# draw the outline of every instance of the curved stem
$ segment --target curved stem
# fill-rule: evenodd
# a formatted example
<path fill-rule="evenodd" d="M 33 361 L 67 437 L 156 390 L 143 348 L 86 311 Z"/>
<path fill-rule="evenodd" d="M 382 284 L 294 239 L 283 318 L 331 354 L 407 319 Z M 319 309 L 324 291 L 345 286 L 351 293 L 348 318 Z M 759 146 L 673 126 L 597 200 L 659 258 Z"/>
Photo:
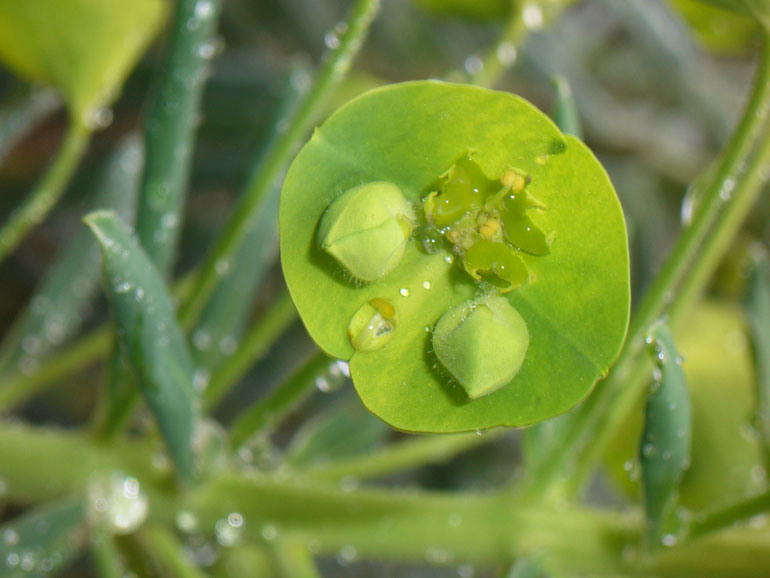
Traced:
<path fill-rule="evenodd" d="M 576 467 L 584 478 L 602 453 L 604 445 L 622 423 L 647 380 L 638 376 L 649 365 L 639 358 L 644 346 L 644 333 L 652 322 L 674 305 L 673 313 L 678 313 L 686 298 L 701 290 L 710 271 L 729 247 L 729 237 L 733 235 L 761 191 L 760 173 L 770 146 L 765 139 L 767 126 L 766 116 L 770 106 L 770 42 L 765 41 L 762 47 L 754 87 L 744 113 L 690 226 L 683 230 L 662 268 L 633 317 L 625 345 L 609 376 L 569 419 L 563 433 L 562 442 L 553 446 L 546 466 L 539 473 L 535 482 L 538 492 L 551 491 L 575 474 Z M 675 297 L 678 291 L 684 291 L 682 295 Z"/>
<path fill-rule="evenodd" d="M 244 194 L 240 199 L 218 241 L 206 260 L 189 299 L 182 306 L 179 313 L 180 321 L 185 328 L 191 328 L 208 301 L 217 283 L 222 264 L 228 264 L 244 237 L 255 212 L 261 204 L 261 200 L 274 185 L 286 167 L 297 145 L 312 126 L 320 113 L 320 107 L 349 69 L 353 58 L 360 48 L 380 4 L 380 0 L 357 0 L 348 19 L 348 28 L 339 40 L 339 46 L 325 55 L 325 61 L 312 87 L 298 108 L 284 133 L 269 150 L 251 178 Z"/>
<path fill-rule="evenodd" d="M 10 217 L 0 230 L 0 263 L 4 260 L 38 224 L 42 222 L 61 197 L 87 147 L 91 132 L 83 124 L 73 121 L 68 130 L 54 161 L 42 179 L 21 206 L 14 210 Z"/>
<path fill-rule="evenodd" d="M 711 511 L 702 516 L 696 518 L 689 530 L 687 537 L 693 539 L 726 528 L 734 526 L 737 522 L 744 521 L 755 516 L 767 513 L 770 509 L 770 492 L 766 492 L 720 509 Z"/>

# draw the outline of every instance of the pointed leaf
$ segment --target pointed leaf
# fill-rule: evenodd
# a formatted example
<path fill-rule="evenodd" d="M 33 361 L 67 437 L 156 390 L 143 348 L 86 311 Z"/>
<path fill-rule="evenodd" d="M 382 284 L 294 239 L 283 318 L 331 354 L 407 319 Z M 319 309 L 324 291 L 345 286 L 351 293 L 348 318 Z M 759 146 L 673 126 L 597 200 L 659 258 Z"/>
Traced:
<path fill-rule="evenodd" d="M 660 372 L 660 378 L 648 396 L 645 413 L 645 421 L 640 450 L 640 459 L 647 528 L 645 536 L 648 546 L 653 547 L 659 545 L 666 529 L 668 520 L 676 505 L 681 481 L 685 471 L 689 466 L 692 428 L 690 398 L 683 369 L 669 329 L 663 322 L 658 322 L 651 328 L 649 341 L 654 349 L 654 360 Z"/>
<path fill-rule="evenodd" d="M 3 563 L 0 567 L 0 576 L 4 578 L 41 578 L 54 575 L 77 555 L 83 546 L 86 537 L 85 510 L 81 501 L 67 501 L 47 505 L 28 512 L 0 526 L 0 559 Z"/>
<path fill-rule="evenodd" d="M 156 418 L 161 433 L 182 477 L 190 479 L 193 474 L 193 464 L 190 450 L 192 433 L 199 403 L 192 387 L 194 370 L 183 334 L 177 323 L 171 302 L 160 275 L 124 224 L 113 213 L 97 212 L 89 215 L 84 219 L 98 239 L 103 254 L 103 274 L 105 290 L 111 302 L 119 337 L 128 354 L 144 397 Z"/>

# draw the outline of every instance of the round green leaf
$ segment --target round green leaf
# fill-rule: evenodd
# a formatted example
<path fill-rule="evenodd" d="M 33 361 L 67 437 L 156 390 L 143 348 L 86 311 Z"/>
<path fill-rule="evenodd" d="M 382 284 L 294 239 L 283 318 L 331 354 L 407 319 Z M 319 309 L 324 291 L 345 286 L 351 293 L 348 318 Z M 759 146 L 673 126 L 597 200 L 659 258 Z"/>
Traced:
<path fill-rule="evenodd" d="M 350 360 L 353 381 L 366 408 L 393 426 L 408 431 L 454 432 L 492 427 L 528 425 L 566 411 L 584 397 L 616 356 L 626 333 L 629 311 L 629 267 L 625 225 L 618 200 L 603 169 L 581 141 L 562 134 L 548 118 L 530 104 L 514 95 L 467 86 L 428 81 L 399 84 L 371 91 L 344 106 L 318 129 L 291 166 L 283 188 L 280 215 L 282 264 L 289 289 L 310 335 L 329 355 Z M 512 170 L 528 176 L 527 194 L 533 199 L 527 213 L 533 224 L 549 236 L 550 253 L 538 256 L 515 250 L 529 271 L 529 281 L 513 290 L 499 290 L 492 280 L 474 280 L 443 239 L 427 251 L 420 239 L 427 226 L 423 202 L 458 159 L 470 153 L 486 177 L 499 181 Z M 357 185 L 379 181 L 396 184 L 422 220 L 395 268 L 377 281 L 365 284 L 355 280 L 319 245 L 318 226 L 324 213 L 337 197 Z M 472 401 L 463 388 L 453 380 L 432 351 L 432 332 L 439 319 L 450 309 L 491 294 L 503 296 L 524 320 L 530 340 L 523 363 L 511 382 Z M 375 301 L 380 311 L 388 309 L 388 340 L 380 346 L 356 352 L 347 333 L 350 321 L 365 304 Z M 477 350 L 495 352 L 497 335 L 486 335 Z"/>
<path fill-rule="evenodd" d="M 32 80 L 53 85 L 61 91 L 73 114 L 81 121 L 89 122 L 94 110 L 107 105 L 115 96 L 126 76 L 157 31 L 165 11 L 165 4 L 160 0 L 136 0 L 126 3 L 103 0 L 0 0 L 0 59 L 15 72 Z"/>

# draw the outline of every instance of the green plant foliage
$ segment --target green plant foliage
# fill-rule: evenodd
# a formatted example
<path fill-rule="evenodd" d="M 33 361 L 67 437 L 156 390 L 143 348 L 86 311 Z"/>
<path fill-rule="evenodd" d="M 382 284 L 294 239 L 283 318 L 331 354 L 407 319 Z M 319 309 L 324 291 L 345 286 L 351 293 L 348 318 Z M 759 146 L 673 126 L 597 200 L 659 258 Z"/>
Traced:
<path fill-rule="evenodd" d="M 3 562 L 0 573 L 5 578 L 38 577 L 55 575 L 77 555 L 83 546 L 86 535 L 85 512 L 83 505 L 80 501 L 67 500 L 53 504 L 49 504 L 29 511 L 20 517 L 0 525 L 0 558 Z"/>
<path fill-rule="evenodd" d="M 156 419 L 162 435 L 182 477 L 189 478 L 193 476 L 193 464 L 190 446 L 198 403 L 192 387 L 194 370 L 184 337 L 175 319 L 173 308 L 160 275 L 125 227 L 111 212 L 97 212 L 86 216 L 85 221 L 96 236 L 102 250 L 104 286 L 111 303 L 121 345 L 127 352 L 143 394 Z"/>
<path fill-rule="evenodd" d="M 770 2 L 767 0 L 699 0 L 705 4 L 726 11 L 731 11 L 744 14 L 753 18 L 758 22 L 766 29 L 770 26 Z"/>
<path fill-rule="evenodd" d="M 746 433 L 749 420 L 755 409 L 752 362 L 745 340 L 745 323 L 737 308 L 714 302 L 703 302 L 673 327 L 678 349 L 684 360 L 683 367 L 691 392 L 692 416 L 692 444 L 691 465 L 683 477 L 678 501 L 682 506 L 697 511 L 729 503 L 762 489 L 765 482 L 755 474 L 762 463 L 762 454 L 757 440 Z M 606 462 L 613 481 L 629 495 L 639 496 L 637 455 L 642 428 L 642 403 L 608 450 Z"/>
<path fill-rule="evenodd" d="M 505 18 L 511 11 L 517 0 L 416 0 L 416 3 L 431 12 L 439 15 L 480 20 L 497 20 Z"/>
<path fill-rule="evenodd" d="M 314 135 L 291 166 L 283 188 L 280 215 L 282 263 L 289 289 L 309 333 L 327 354 L 351 361 L 352 378 L 365 405 L 380 418 L 401 430 L 442 432 L 461 431 L 504 425 L 517 426 L 536 422 L 567 410 L 585 396 L 617 354 L 625 334 L 629 308 L 628 257 L 624 222 L 615 193 L 600 165 L 580 141 L 560 133 L 547 117 L 516 96 L 472 87 L 435 82 L 413 82 L 371 91 L 340 109 Z M 531 340 L 523 363 L 514 380 L 481 399 L 471 402 L 462 388 L 444 373 L 431 347 L 431 334 L 440 317 L 459 304 L 512 289 L 504 298 L 523 317 Z M 318 243 L 318 228 L 323 214 L 342 192 L 362 184 L 382 181 L 396 185 L 415 209 L 415 216 L 427 215 L 405 247 L 403 257 L 393 270 L 374 283 L 358 284 Z M 363 305 L 379 299 L 393 309 L 393 332 L 382 347 L 356 352 L 348 333 L 349 323 Z M 516 289 L 495 271 L 489 271 L 466 252 L 478 240 L 488 241 L 524 265 L 529 273 Z M 549 255 L 508 241 L 504 220 L 508 213 L 519 228 L 525 217 L 550 239 Z M 438 223 L 430 199 L 441 199 L 453 185 L 484 189 L 477 199 L 472 191 L 455 196 L 464 209 Z M 502 208 L 524 185 L 527 212 L 506 213 Z M 465 176 L 454 179 L 452 169 L 468 152 L 473 160 L 463 166 Z M 497 262 L 495 257 L 482 248 L 478 258 Z M 492 228 L 488 220 L 502 221 Z"/>
<path fill-rule="evenodd" d="M 90 232 L 83 228 L 70 240 L 30 301 L 30 305 L 19 317 L 13 327 L 4 338 L 0 350 L 0 374 L 13 374 L 26 362 L 36 364 L 77 331 L 82 323 L 81 315 L 92 299 L 98 287 L 99 278 L 98 265 L 100 259 L 96 242 Z M 115 211 L 125 222 L 130 222 L 133 218 L 139 174 L 142 166 L 143 147 L 134 134 L 120 144 L 110 156 L 93 184 L 95 195 L 91 204 L 93 209 L 107 209 Z"/>
<path fill-rule="evenodd" d="M 758 246 L 754 252 L 752 263 L 752 268 L 747 297 L 747 310 L 756 371 L 756 397 L 757 401 L 756 420 L 757 428 L 764 446 L 767 464 L 770 464 L 770 258 L 766 252 Z"/>
<path fill-rule="evenodd" d="M 647 339 L 650 344 L 659 376 L 646 400 L 644 427 L 640 447 L 640 465 L 646 517 L 646 542 L 649 547 L 659 546 L 670 517 L 677 503 L 680 484 L 685 471 L 689 467 L 691 443 L 691 404 L 685 376 L 670 330 L 664 322 L 658 321 L 653 326 Z"/>
<path fill-rule="evenodd" d="M 680 13 L 698 40 L 707 48 L 716 52 L 728 54 L 737 54 L 751 51 L 757 44 L 759 40 L 759 28 L 755 20 L 749 16 L 709 5 L 699 0 L 669 0 L 670 4 Z"/>
<path fill-rule="evenodd" d="M 109 104 L 116 95 L 128 73 L 157 31 L 163 19 L 165 4 L 160 0 L 137 0 L 131 3 L 131 10 L 126 10 L 123 4 L 98 0 L 32 0 L 21 2 L 13 0 L 1 0 L 0 5 L 0 59 L 14 71 L 28 79 L 52 85 L 61 91 L 73 115 L 79 121 L 90 125 L 95 111 Z"/>

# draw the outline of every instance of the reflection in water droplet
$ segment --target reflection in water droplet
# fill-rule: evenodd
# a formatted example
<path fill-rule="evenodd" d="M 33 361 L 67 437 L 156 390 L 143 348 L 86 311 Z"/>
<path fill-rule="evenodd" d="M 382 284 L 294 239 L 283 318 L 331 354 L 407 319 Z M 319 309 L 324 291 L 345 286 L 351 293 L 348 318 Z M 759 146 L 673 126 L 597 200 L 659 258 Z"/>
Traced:
<path fill-rule="evenodd" d="M 396 325 L 395 310 L 391 303 L 384 299 L 378 298 L 365 303 L 353 316 L 348 326 L 348 335 L 352 346 L 359 351 L 373 351 L 384 347 L 392 337 Z"/>
<path fill-rule="evenodd" d="M 422 285 L 425 290 L 430 290 L 432 286 L 432 284 L 430 281 L 426 280 L 424 281 L 423 281 Z"/>
<path fill-rule="evenodd" d="M 92 523 L 100 525 L 114 534 L 128 534 L 137 529 L 144 521 L 147 515 L 148 503 L 146 495 L 141 492 L 140 484 L 136 478 L 124 476 L 114 472 L 109 477 L 96 479 L 89 484 L 88 491 L 88 515 Z"/>
<path fill-rule="evenodd" d="M 231 547 L 237 545 L 240 541 L 242 537 L 245 525 L 245 521 L 242 515 L 237 512 L 232 512 L 225 518 L 218 520 L 215 525 L 215 534 L 218 543 L 225 547 Z"/>
<path fill-rule="evenodd" d="M 403 297 L 408 297 L 410 293 L 409 289 L 405 288 L 402 288 L 399 290 L 399 294 Z"/>

